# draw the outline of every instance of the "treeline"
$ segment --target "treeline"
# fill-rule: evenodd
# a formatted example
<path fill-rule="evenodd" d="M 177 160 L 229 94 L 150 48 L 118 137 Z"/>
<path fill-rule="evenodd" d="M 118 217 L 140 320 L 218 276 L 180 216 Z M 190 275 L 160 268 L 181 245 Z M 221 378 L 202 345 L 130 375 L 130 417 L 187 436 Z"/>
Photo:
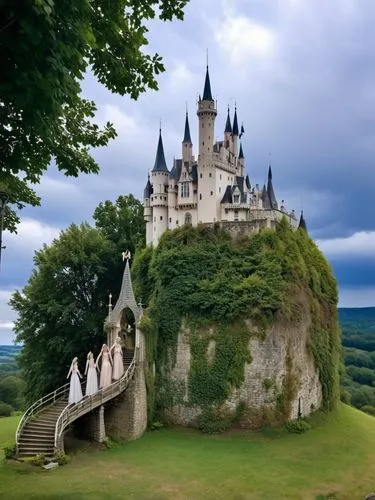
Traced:
<path fill-rule="evenodd" d="M 21 346 L 0 346 L 0 416 L 9 416 L 14 411 L 19 411 L 24 409 L 24 396 L 23 396 L 25 385 L 20 369 L 17 358 L 21 350 Z"/>
<path fill-rule="evenodd" d="M 342 331 L 343 359 L 345 367 L 341 376 L 342 396 L 343 400 L 362 410 L 375 415 L 375 308 L 362 308 L 360 309 L 343 309 L 339 310 L 339 314 Z"/>

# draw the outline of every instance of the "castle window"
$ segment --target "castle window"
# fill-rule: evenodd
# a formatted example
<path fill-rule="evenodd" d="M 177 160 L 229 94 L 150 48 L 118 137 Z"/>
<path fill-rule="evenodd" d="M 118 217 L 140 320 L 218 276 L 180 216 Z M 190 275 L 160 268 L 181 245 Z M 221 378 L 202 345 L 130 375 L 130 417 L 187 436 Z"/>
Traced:
<path fill-rule="evenodd" d="M 169 218 L 169 223 L 173 222 L 172 221 L 172 218 Z"/>
<path fill-rule="evenodd" d="M 202 128 L 204 128 L 204 123 L 202 123 Z"/>
<path fill-rule="evenodd" d="M 204 140 L 202 143 L 202 146 L 204 146 Z"/>
<path fill-rule="evenodd" d="M 154 222 L 156 222 L 156 216 L 154 216 Z"/>
<path fill-rule="evenodd" d="M 201 172 L 200 174 L 200 178 L 203 178 L 203 174 Z"/>
<path fill-rule="evenodd" d="M 235 203 L 239 203 L 240 200 L 238 199 L 240 198 L 239 195 L 234 195 L 233 198 L 233 202 Z"/>
<path fill-rule="evenodd" d="M 220 181 L 222 178 L 222 174 L 220 174 Z"/>
<path fill-rule="evenodd" d="M 164 220 L 163 219 L 163 216 L 160 216 L 160 221 Z"/>
<path fill-rule="evenodd" d="M 213 196 L 213 191 L 210 192 L 211 196 Z"/>
<path fill-rule="evenodd" d="M 179 223 L 179 222 L 180 221 L 176 220 L 176 225 L 180 224 Z"/>
<path fill-rule="evenodd" d="M 221 193 L 221 187 L 219 187 L 219 193 Z"/>
<path fill-rule="evenodd" d="M 212 177 L 212 173 L 210 171 L 209 176 L 210 177 Z"/>
<path fill-rule="evenodd" d="M 185 216 L 185 224 L 191 224 L 192 222 L 192 217 L 190 213 L 186 213 Z"/>
<path fill-rule="evenodd" d="M 238 210 L 235 210 L 234 213 L 234 220 L 237 221 L 238 221 Z"/>
<path fill-rule="evenodd" d="M 202 194 L 200 192 L 199 199 L 202 200 Z"/>
<path fill-rule="evenodd" d="M 181 183 L 181 187 L 180 196 L 183 197 L 189 197 L 189 182 L 183 182 Z"/>

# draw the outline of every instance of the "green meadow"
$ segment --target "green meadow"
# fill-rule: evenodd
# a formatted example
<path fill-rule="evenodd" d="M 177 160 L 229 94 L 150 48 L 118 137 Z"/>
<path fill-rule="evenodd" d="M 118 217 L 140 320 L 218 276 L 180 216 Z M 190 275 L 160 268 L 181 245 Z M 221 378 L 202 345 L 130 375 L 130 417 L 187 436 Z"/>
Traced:
<path fill-rule="evenodd" d="M 375 418 L 342 404 L 338 410 L 328 415 L 315 416 L 312 422 L 313 428 L 303 435 L 291 434 L 284 429 L 267 429 L 260 432 L 233 431 L 219 435 L 205 435 L 191 429 L 171 428 L 147 433 L 141 440 L 115 445 L 109 449 L 102 449 L 83 442 L 80 449 L 73 454 L 69 464 L 48 472 L 31 465 L 14 461 L 2 462 L 0 468 L 0 498 L 8 499 L 63 500 L 141 499 L 148 500 L 186 499 L 281 500 L 322 500 L 326 499 L 361 500 L 369 493 L 375 490 Z M 19 416 L 0 419 L 0 440 L 3 444 L 13 438 Z"/>

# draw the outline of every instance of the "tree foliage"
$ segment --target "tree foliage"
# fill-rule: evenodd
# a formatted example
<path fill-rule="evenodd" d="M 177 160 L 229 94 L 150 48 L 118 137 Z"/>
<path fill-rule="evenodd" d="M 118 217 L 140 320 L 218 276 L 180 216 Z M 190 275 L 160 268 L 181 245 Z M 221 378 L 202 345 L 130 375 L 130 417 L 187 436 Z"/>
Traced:
<path fill-rule="evenodd" d="M 81 97 L 81 83 L 89 67 L 99 81 L 111 91 L 135 99 L 148 88 L 157 89 L 156 76 L 165 69 L 158 54 L 148 54 L 142 49 L 147 43 L 148 22 L 156 17 L 163 21 L 183 18 L 183 10 L 188 0 L 65 0 L 6 0 L 0 4 L 0 56 L 2 67 L 0 77 L 0 188 L 7 190 L 10 196 L 10 203 L 20 209 L 27 204 L 38 205 L 40 200 L 29 186 L 38 182 L 53 158 L 59 170 L 67 175 L 76 176 L 80 173 L 96 173 L 100 169 L 90 153 L 90 148 L 106 145 L 117 134 L 109 122 L 101 129 L 93 120 L 96 109 L 95 103 Z M 18 217 L 8 209 L 5 226 L 14 230 Z"/>
<path fill-rule="evenodd" d="M 322 387 L 324 408 L 331 409 L 338 403 L 339 393 L 340 338 L 337 320 L 337 286 L 330 267 L 316 246 L 304 231 L 293 232 L 284 219 L 276 230 L 265 230 L 252 236 L 234 240 L 225 232 L 215 227 L 199 226 L 195 228 L 187 226 L 163 234 L 156 249 L 144 251 L 137 259 L 133 271 L 134 284 L 149 299 L 142 325 L 146 333 L 148 356 L 150 361 L 148 382 L 150 419 L 172 405 L 198 404 L 202 410 L 201 428 L 220 429 L 228 426 L 228 416 L 221 413 L 221 405 L 235 387 L 240 386 L 243 380 L 245 362 L 250 362 L 251 354 L 248 350 L 249 335 L 263 336 L 267 327 L 280 315 L 292 323 L 300 319 L 298 296 L 306 296 L 312 320 L 309 342 Z M 184 391 L 172 384 L 170 375 L 176 354 L 178 334 L 182 325 L 190 328 L 191 359 L 188 380 L 189 402 L 183 399 Z M 296 381 L 291 369 L 285 378 L 279 405 L 286 414 L 295 395 Z M 212 359 L 208 359 L 207 352 L 212 339 L 216 348 Z M 255 327 L 253 332 L 244 319 L 250 319 Z M 155 362 L 156 374 L 153 385 L 151 381 Z"/>
<path fill-rule="evenodd" d="M 44 246 L 34 257 L 35 267 L 24 290 L 15 292 L 11 300 L 11 304 L 18 314 L 15 329 L 18 341 L 24 344 L 19 360 L 26 380 L 26 394 L 28 401 L 35 399 L 63 384 L 72 358 L 78 355 L 82 369 L 86 353 L 91 350 L 96 354 L 105 337 L 103 325 L 107 312 L 108 296 L 111 292 L 115 302 L 120 291 L 124 264 L 121 258 L 121 251 L 128 249 L 134 254 L 136 244 L 144 238 L 144 221 L 141 215 L 141 203 L 130 195 L 119 197 L 115 203 L 108 201 L 98 206 L 94 216 L 97 227 L 92 227 L 87 224 L 72 225 L 48 246 Z M 116 231 L 110 223 L 114 217 L 119 231 Z"/>

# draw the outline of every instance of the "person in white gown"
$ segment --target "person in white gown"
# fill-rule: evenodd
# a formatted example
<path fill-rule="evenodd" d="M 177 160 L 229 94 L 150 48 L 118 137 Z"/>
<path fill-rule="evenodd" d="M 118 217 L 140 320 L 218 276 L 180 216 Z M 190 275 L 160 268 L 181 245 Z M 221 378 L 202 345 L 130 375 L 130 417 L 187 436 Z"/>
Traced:
<path fill-rule="evenodd" d="M 87 375 L 85 396 L 90 396 L 98 391 L 98 376 L 97 369 L 94 358 L 93 353 L 90 351 L 87 356 L 87 359 L 85 371 L 85 375 Z"/>
<path fill-rule="evenodd" d="M 112 359 L 110 351 L 107 345 L 103 344 L 101 351 L 96 361 L 96 366 L 100 372 L 100 388 L 104 388 L 108 386 L 112 383 Z M 99 368 L 99 360 L 102 358 L 101 368 Z"/>
<path fill-rule="evenodd" d="M 120 379 L 124 373 L 123 356 L 120 337 L 117 337 L 114 344 L 113 345 L 110 350 L 111 352 L 113 349 L 113 368 L 112 377 L 115 381 L 116 380 Z"/>
<path fill-rule="evenodd" d="M 82 378 L 78 366 L 78 359 L 76 356 L 72 361 L 70 369 L 67 376 L 68 379 L 70 375 L 70 384 L 68 401 L 68 405 L 77 403 L 83 398 L 82 392 L 80 378 Z"/>

